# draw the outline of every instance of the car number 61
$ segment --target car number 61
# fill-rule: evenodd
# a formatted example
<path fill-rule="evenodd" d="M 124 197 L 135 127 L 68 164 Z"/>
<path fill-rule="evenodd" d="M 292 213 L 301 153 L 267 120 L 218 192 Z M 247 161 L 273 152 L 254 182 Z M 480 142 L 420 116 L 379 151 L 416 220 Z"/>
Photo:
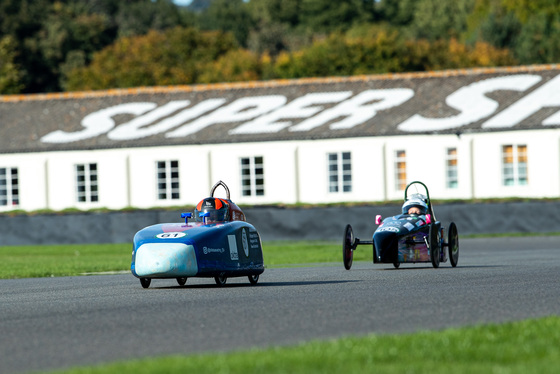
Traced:
<path fill-rule="evenodd" d="M 159 239 L 174 239 L 182 237 L 186 235 L 185 233 L 181 232 L 169 232 L 165 233 L 161 233 L 155 236 Z"/>

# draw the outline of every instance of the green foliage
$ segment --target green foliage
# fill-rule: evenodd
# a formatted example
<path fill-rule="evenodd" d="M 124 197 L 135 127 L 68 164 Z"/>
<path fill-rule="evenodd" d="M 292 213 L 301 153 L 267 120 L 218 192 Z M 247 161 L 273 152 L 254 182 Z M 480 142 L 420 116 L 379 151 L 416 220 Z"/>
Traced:
<path fill-rule="evenodd" d="M 118 373 L 151 374 L 184 372 L 201 374 L 208 373 L 228 373 L 232 374 L 269 373 L 431 373 L 556 373 L 560 362 L 560 319 L 557 315 L 533 320 L 448 329 L 440 331 L 424 331 L 411 334 L 387 335 L 370 334 L 366 336 L 307 342 L 293 346 L 263 348 L 226 353 L 214 353 L 191 355 L 180 355 L 106 364 L 95 367 L 78 368 L 57 372 L 67 374 L 99 374 Z"/>
<path fill-rule="evenodd" d="M 108 0 L 1 0 L 0 5 L 0 70 L 0 93 L 23 93 L 91 89 L 282 78 L 382 73 L 516 64 L 555 63 L 560 57 L 560 3 L 552 0 L 379 0 L 209 0 L 193 2 L 192 8 L 177 7 L 171 0 L 130 0 L 119 2 Z"/>
<path fill-rule="evenodd" d="M 261 78 L 261 65 L 258 56 L 248 50 L 236 49 L 226 53 L 215 61 L 205 66 L 204 70 L 197 81 L 201 83 L 238 82 L 239 81 L 253 81 Z"/>
<path fill-rule="evenodd" d="M 451 69 L 466 67 L 510 65 L 516 63 L 507 50 L 500 50 L 481 42 L 471 46 L 459 43 L 456 39 L 441 39 L 431 42 L 424 39 L 416 40 L 407 40 L 394 29 L 379 27 L 375 27 L 353 29 L 345 34 L 332 34 L 325 39 L 317 41 L 309 48 L 289 54 L 285 53 L 279 56 L 273 69 L 277 77 L 284 78 L 320 76 L 348 76 L 352 75 L 412 71 Z"/>
<path fill-rule="evenodd" d="M 23 72 L 16 62 L 16 58 L 17 54 L 15 42 L 11 36 L 6 36 L 0 39 L 0 94 L 14 94 L 19 93 L 23 86 L 22 82 Z"/>
<path fill-rule="evenodd" d="M 118 37 L 127 37 L 146 34 L 151 30 L 162 31 L 180 25 L 184 25 L 178 8 L 170 1 L 163 0 L 153 1 L 149 1 L 143 1 L 123 2 L 115 16 L 115 22 L 119 25 L 118 32 Z"/>
<path fill-rule="evenodd" d="M 555 63 L 560 61 L 560 38 L 556 37 L 549 37 L 552 35 L 560 35 L 560 15 L 559 10 L 551 13 L 541 11 L 531 15 L 521 30 L 514 46 L 514 51 L 520 62 L 525 64 L 540 63 Z"/>
<path fill-rule="evenodd" d="M 301 0 L 301 12 L 300 17 L 301 27 L 311 30 L 316 33 L 330 33 L 338 31 L 345 31 L 357 24 L 374 22 L 374 2 L 361 0 L 340 0 L 336 1 L 318 0 Z"/>
<path fill-rule="evenodd" d="M 226 32 L 231 32 L 235 37 L 240 46 L 245 46 L 247 41 L 250 30 L 252 27 L 252 20 L 250 15 L 246 8 L 243 0 L 214 0 L 206 10 L 201 14 L 200 23 L 201 29 L 206 30 L 220 30 Z"/>
<path fill-rule="evenodd" d="M 146 35 L 142 36 L 120 38 L 116 43 L 95 54 L 91 64 L 87 67 L 72 70 L 67 76 L 64 84 L 67 90 L 83 90 L 106 89 L 116 87 L 125 87 L 190 84 L 200 82 L 200 78 L 212 63 L 229 52 L 237 48 L 235 40 L 231 34 L 217 31 L 202 32 L 192 28 L 177 27 L 163 32 L 151 31 Z"/>
<path fill-rule="evenodd" d="M 409 26 L 410 30 L 410 35 L 418 39 L 426 39 L 433 41 L 442 39 L 457 38 L 467 30 L 467 17 L 472 12 L 473 4 L 473 0 L 455 0 L 451 1 L 447 0 L 417 0 L 414 4 L 415 9 L 414 14 Z"/>

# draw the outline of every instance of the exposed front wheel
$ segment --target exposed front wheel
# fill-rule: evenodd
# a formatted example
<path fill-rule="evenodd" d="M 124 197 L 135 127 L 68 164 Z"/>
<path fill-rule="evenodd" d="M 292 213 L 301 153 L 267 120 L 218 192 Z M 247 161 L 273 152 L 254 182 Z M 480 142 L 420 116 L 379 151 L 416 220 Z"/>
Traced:
<path fill-rule="evenodd" d="M 431 224 L 429 231 L 429 246 L 431 261 L 434 268 L 438 268 L 440 264 L 441 246 L 440 235 L 440 231 L 436 224 Z"/>
<path fill-rule="evenodd" d="M 256 285 L 257 284 L 259 279 L 259 275 L 252 275 L 248 276 L 248 278 L 249 280 L 252 285 Z"/>
<path fill-rule="evenodd" d="M 452 267 L 456 267 L 458 262 L 459 254 L 459 242 L 458 231 L 456 226 L 454 222 L 451 222 L 449 227 L 448 234 L 448 247 L 450 262 Z"/>
<path fill-rule="evenodd" d="M 140 282 L 143 288 L 147 288 L 149 287 L 151 282 L 151 278 L 140 278 Z"/>
<path fill-rule="evenodd" d="M 184 286 L 185 285 L 187 281 L 187 277 L 180 277 L 176 278 L 177 281 L 180 286 Z"/>
<path fill-rule="evenodd" d="M 352 228 L 350 224 L 348 224 L 345 229 L 344 233 L 343 242 L 343 260 L 344 266 L 346 270 L 350 270 L 353 262 L 353 252 L 355 245 L 355 240 Z"/>

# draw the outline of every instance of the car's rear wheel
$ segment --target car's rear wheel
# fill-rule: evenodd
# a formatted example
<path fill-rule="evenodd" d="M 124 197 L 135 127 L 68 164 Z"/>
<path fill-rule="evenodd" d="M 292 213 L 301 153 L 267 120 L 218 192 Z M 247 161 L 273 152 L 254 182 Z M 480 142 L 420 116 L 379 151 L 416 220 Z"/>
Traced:
<path fill-rule="evenodd" d="M 355 240 L 352 228 L 350 224 L 348 224 L 345 229 L 344 233 L 343 242 L 343 260 L 344 266 L 346 270 L 350 270 L 353 262 L 353 252 Z"/>
<path fill-rule="evenodd" d="M 256 285 L 257 284 L 259 279 L 259 275 L 252 275 L 248 276 L 249 281 L 252 285 Z"/>
<path fill-rule="evenodd" d="M 222 275 L 217 276 L 214 278 L 217 285 L 222 286 L 224 286 L 225 285 L 227 281 L 227 277 L 226 276 L 222 274 Z"/>
<path fill-rule="evenodd" d="M 393 263 L 395 269 L 398 269 L 400 266 L 400 262 L 396 261 Z"/>
<path fill-rule="evenodd" d="M 450 262 L 452 267 L 456 267 L 458 262 L 459 254 L 459 242 L 458 231 L 456 226 L 454 222 L 451 222 L 448 231 L 448 247 Z"/>
<path fill-rule="evenodd" d="M 180 286 L 184 286 L 185 285 L 187 281 L 187 277 L 180 277 L 176 278 L 177 281 Z"/>
<path fill-rule="evenodd" d="M 429 230 L 429 234 L 430 256 L 432 264 L 434 268 L 438 268 L 440 264 L 441 248 L 440 235 L 440 231 L 436 224 L 431 224 Z"/>
<path fill-rule="evenodd" d="M 143 288 L 147 288 L 149 287 L 151 282 L 151 278 L 140 278 L 140 282 Z"/>

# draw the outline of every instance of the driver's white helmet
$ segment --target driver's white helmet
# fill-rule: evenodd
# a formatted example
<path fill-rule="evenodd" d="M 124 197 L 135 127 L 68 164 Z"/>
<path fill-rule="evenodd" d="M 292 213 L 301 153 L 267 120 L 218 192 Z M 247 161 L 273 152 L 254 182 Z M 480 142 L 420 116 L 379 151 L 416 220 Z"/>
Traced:
<path fill-rule="evenodd" d="M 402 214 L 408 214 L 408 211 L 411 207 L 416 206 L 420 209 L 421 214 L 427 214 L 428 211 L 427 198 L 425 195 L 421 194 L 412 194 L 414 195 L 410 195 L 404 203 L 402 207 Z"/>

